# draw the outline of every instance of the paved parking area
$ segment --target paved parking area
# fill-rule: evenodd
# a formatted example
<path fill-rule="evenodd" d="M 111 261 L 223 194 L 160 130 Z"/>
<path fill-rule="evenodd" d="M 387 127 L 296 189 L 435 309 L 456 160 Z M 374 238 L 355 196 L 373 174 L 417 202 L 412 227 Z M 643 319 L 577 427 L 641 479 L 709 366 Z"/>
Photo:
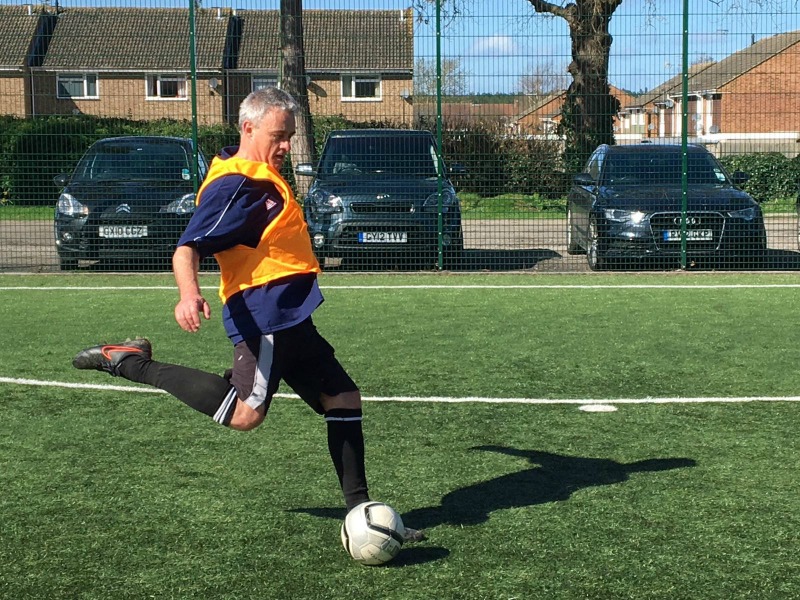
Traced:
<path fill-rule="evenodd" d="M 464 258 L 454 270 L 477 271 L 532 270 L 546 272 L 588 272 L 585 257 L 566 254 L 566 219 L 511 219 L 465 220 L 463 224 L 465 247 Z M 34 221 L 0 221 L 0 272 L 58 272 L 58 260 L 53 241 L 52 222 L 44 220 Z M 794 214 L 770 216 L 766 219 L 769 249 L 761 267 L 765 269 L 800 270 L 800 251 L 798 253 L 797 218 Z"/>

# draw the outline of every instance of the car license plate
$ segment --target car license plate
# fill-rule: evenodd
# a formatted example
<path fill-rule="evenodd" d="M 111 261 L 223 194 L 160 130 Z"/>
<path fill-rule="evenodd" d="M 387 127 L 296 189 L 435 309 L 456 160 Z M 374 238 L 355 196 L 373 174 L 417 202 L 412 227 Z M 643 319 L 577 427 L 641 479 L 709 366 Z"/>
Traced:
<path fill-rule="evenodd" d="M 137 225 L 101 225 L 99 228 L 99 236 L 102 238 L 115 238 L 119 239 L 132 238 L 140 238 L 147 237 L 148 233 L 148 229 L 147 226 Z"/>
<path fill-rule="evenodd" d="M 358 232 L 358 241 L 361 243 L 407 243 L 407 232 Z"/>
<path fill-rule="evenodd" d="M 711 229 L 690 229 L 686 231 L 686 237 L 687 241 L 713 241 L 713 233 Z M 665 230 L 663 233 L 663 237 L 664 241 L 681 241 L 681 230 Z"/>

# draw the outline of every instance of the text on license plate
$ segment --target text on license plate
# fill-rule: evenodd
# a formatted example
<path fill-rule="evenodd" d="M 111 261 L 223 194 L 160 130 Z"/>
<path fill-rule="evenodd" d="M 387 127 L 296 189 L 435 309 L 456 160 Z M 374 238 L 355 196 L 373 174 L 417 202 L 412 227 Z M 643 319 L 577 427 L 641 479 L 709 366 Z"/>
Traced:
<path fill-rule="evenodd" d="M 99 228 L 99 236 L 102 238 L 138 238 L 147 237 L 148 233 L 148 229 L 146 225 L 101 225 Z"/>
<path fill-rule="evenodd" d="M 361 243 L 407 243 L 407 232 L 358 232 L 358 241 Z"/>
<path fill-rule="evenodd" d="M 696 241 L 713 241 L 713 233 L 711 229 L 690 229 L 686 231 L 686 239 Z M 672 229 L 663 231 L 663 237 L 664 241 L 681 241 L 681 230 L 676 230 Z"/>

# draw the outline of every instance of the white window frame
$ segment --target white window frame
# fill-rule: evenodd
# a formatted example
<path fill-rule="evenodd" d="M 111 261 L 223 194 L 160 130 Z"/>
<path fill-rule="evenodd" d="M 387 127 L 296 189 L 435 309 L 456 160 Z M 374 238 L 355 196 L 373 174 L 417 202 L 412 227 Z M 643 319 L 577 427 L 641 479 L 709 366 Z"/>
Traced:
<path fill-rule="evenodd" d="M 277 76 L 261 75 L 251 75 L 251 91 L 256 91 L 256 90 L 271 86 L 278 86 L 278 80 Z M 257 82 L 263 83 L 263 85 L 256 86 Z"/>
<path fill-rule="evenodd" d="M 146 100 L 163 101 L 185 101 L 189 99 L 188 87 L 188 79 L 185 75 L 175 74 L 151 74 L 145 76 L 145 96 Z M 178 86 L 178 96 L 162 96 L 162 82 L 177 82 Z M 155 93 L 151 96 L 151 87 Z"/>
<path fill-rule="evenodd" d="M 342 101 L 351 102 L 375 102 L 382 101 L 382 79 L 380 75 L 364 75 L 342 74 L 340 78 L 341 97 Z M 355 91 L 357 83 L 370 83 L 377 84 L 376 88 L 377 96 L 361 97 L 355 96 Z M 346 89 L 348 81 L 350 89 Z"/>
<path fill-rule="evenodd" d="M 99 99 L 99 76 L 95 73 L 66 72 L 64 73 L 58 73 L 56 77 L 56 97 L 59 99 Z M 61 84 L 66 80 L 73 83 L 81 81 L 83 91 L 81 95 L 65 95 L 61 94 Z M 89 94 L 89 80 L 94 79 L 94 94 Z"/>

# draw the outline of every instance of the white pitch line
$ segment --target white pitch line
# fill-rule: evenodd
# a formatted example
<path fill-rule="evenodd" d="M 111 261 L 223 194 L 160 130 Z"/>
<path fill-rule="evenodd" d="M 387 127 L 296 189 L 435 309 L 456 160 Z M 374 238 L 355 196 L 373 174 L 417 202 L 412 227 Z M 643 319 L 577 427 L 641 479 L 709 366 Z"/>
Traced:
<path fill-rule="evenodd" d="M 523 289 L 527 290 L 544 289 L 556 290 L 573 289 L 592 290 L 615 289 L 659 289 L 672 290 L 679 289 L 700 290 L 723 289 L 785 289 L 800 288 L 800 283 L 796 284 L 690 284 L 686 285 L 664 284 L 599 284 L 595 285 L 581 284 L 502 285 L 485 285 L 481 284 L 469 285 L 320 285 L 322 290 L 384 290 L 407 289 L 433 290 L 466 289 Z M 138 291 L 146 290 L 165 291 L 174 291 L 178 289 L 173 286 L 115 286 L 111 287 L 103 286 L 0 286 L 0 291 Z"/>
<path fill-rule="evenodd" d="M 800 402 L 800 396 L 703 397 L 659 397 L 603 399 L 562 399 L 530 398 L 510 398 L 419 396 L 364 396 L 364 401 L 382 402 L 466 403 L 517 404 L 559 405 L 624 404 L 725 403 L 770 402 Z M 20 378 L 0 377 L 0 383 L 104 391 L 112 391 L 165 394 L 161 389 L 116 385 L 93 384 L 38 380 Z M 276 397 L 291 398 L 299 398 L 293 394 L 276 394 Z"/>

